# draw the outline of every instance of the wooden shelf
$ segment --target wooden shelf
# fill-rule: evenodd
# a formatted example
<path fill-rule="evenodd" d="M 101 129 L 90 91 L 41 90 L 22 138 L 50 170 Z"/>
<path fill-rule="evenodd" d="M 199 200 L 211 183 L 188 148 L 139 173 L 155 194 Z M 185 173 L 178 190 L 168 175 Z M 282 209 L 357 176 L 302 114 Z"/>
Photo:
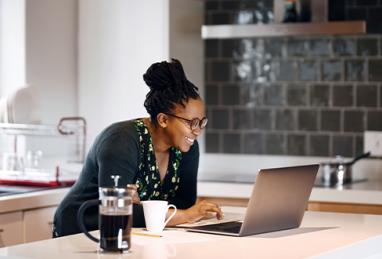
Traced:
<path fill-rule="evenodd" d="M 362 34 L 366 33 L 366 21 L 342 21 L 340 22 L 297 23 L 269 24 L 260 25 L 256 24 L 236 25 L 203 25 L 201 30 L 203 39 L 223 39 L 236 38 L 259 37 L 272 37 L 289 36 L 332 35 L 341 35 Z"/>

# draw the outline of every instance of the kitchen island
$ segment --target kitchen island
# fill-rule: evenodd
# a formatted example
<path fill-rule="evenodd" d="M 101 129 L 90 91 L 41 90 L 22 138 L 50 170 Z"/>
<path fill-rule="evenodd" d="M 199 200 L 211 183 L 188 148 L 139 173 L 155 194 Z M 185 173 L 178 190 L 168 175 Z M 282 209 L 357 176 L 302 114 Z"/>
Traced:
<path fill-rule="evenodd" d="M 69 188 L 58 188 L 4 196 L 0 197 L 0 247 L 12 245 L 51 238 L 52 219 L 57 206 L 65 195 L 69 190 Z M 314 187 L 309 201 L 308 208 L 309 211 L 325 211 L 370 214 L 382 214 L 382 183 L 375 181 L 364 181 L 345 186 L 342 188 L 330 188 Z M 253 187 L 253 183 L 235 183 L 203 181 L 198 181 L 198 197 L 201 199 L 208 199 L 216 202 L 221 205 L 232 206 L 246 206 L 249 197 Z"/>
<path fill-rule="evenodd" d="M 74 258 L 145 258 L 149 259 L 162 258 L 179 258 L 183 259 L 192 258 L 222 258 L 304 258 L 308 257 L 319 258 L 380 258 L 382 254 L 382 248 L 380 244 L 382 240 L 382 216 L 376 215 L 347 214 L 319 212 L 306 212 L 300 228 L 256 235 L 245 237 L 233 237 L 193 233 L 178 230 L 168 229 L 163 232 L 162 237 L 155 237 L 132 235 L 132 252 L 127 254 L 115 254 L 99 253 L 97 245 L 82 234 L 8 247 L 0 249 L 0 256 L 5 256 L 19 258 Z M 230 209 L 242 212 L 243 208 Z"/>

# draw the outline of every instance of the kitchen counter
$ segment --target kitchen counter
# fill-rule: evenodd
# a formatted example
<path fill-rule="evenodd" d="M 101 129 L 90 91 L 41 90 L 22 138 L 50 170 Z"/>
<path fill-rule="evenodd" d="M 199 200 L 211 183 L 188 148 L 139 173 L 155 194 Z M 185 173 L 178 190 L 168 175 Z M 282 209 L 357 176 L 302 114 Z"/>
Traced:
<path fill-rule="evenodd" d="M 362 181 L 346 185 L 340 188 L 318 187 L 313 188 L 309 201 L 347 203 L 382 205 L 382 182 Z M 248 183 L 242 182 L 236 183 L 232 183 L 213 181 L 198 181 L 198 196 L 202 197 L 227 198 L 248 199 L 252 191 L 253 183 Z"/>
<path fill-rule="evenodd" d="M 154 259 L 179 258 L 183 259 L 206 258 L 244 258 L 347 258 L 382 258 L 382 249 L 380 245 L 382 241 L 382 216 L 370 215 L 312 212 L 306 212 L 300 228 L 245 237 L 232 237 L 193 233 L 177 230 L 165 230 L 161 238 L 135 235 L 132 236 L 132 252 L 127 254 L 109 253 L 102 253 L 98 251 L 98 245 L 88 239 L 85 235 L 81 234 L 20 245 L 8 247 L 0 249 L 0 256 L 19 258 L 74 258 L 137 258 Z"/>
<path fill-rule="evenodd" d="M 46 207 L 52 206 L 56 206 L 60 203 L 64 196 L 68 191 L 69 187 L 65 188 L 49 188 L 31 192 L 27 192 L 16 194 L 1 196 L 0 199 L 0 213 L 4 213 L 8 212 L 25 210 Z"/>
<path fill-rule="evenodd" d="M 345 186 L 341 189 L 318 187 L 314 187 L 310 197 L 310 201 L 345 203 L 367 204 L 382 205 L 382 182 L 376 182 L 366 181 L 352 184 Z M 0 213 L 31 209 L 41 207 L 55 206 L 60 203 L 65 194 L 69 191 L 69 187 L 65 188 L 57 188 L 25 193 L 9 195 L 0 197 Z M 253 187 L 253 183 L 232 183 L 212 181 L 198 181 L 198 197 L 225 198 L 249 199 Z"/>

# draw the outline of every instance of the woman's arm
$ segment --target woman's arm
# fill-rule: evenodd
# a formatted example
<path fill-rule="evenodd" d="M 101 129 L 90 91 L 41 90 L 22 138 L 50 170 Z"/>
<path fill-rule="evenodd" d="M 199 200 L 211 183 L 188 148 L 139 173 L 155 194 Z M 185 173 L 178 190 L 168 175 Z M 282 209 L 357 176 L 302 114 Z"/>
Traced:
<path fill-rule="evenodd" d="M 215 216 L 219 219 L 223 217 L 222 211 L 218 205 L 207 201 L 203 201 L 196 203 L 197 193 L 197 176 L 199 161 L 199 151 L 198 142 L 196 141 L 188 153 L 184 154 L 179 170 L 180 181 L 180 185 L 175 198 L 168 202 L 177 206 L 177 212 L 167 225 L 173 226 L 174 225 L 185 223 L 195 222 L 203 218 Z M 171 210 L 167 214 L 171 215 Z"/>

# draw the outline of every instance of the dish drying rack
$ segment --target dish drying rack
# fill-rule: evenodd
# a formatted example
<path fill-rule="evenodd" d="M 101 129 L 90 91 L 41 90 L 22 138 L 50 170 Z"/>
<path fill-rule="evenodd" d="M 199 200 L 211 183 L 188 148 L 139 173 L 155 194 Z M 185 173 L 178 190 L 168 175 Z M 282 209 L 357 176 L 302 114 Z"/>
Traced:
<path fill-rule="evenodd" d="M 86 141 L 86 120 L 82 117 L 62 117 L 56 125 L 24 124 L 0 123 L 0 135 L 8 135 L 14 137 L 12 145 L 12 154 L 18 154 L 18 136 L 61 137 L 65 138 L 69 136 L 74 137 L 76 141 L 75 154 L 76 159 L 70 162 L 56 161 L 52 162 L 47 166 L 36 168 L 29 167 L 19 168 L 0 168 L 0 184 L 11 185 L 37 186 L 46 187 L 56 187 L 69 186 L 73 185 L 77 178 L 82 167 L 85 155 Z"/>

